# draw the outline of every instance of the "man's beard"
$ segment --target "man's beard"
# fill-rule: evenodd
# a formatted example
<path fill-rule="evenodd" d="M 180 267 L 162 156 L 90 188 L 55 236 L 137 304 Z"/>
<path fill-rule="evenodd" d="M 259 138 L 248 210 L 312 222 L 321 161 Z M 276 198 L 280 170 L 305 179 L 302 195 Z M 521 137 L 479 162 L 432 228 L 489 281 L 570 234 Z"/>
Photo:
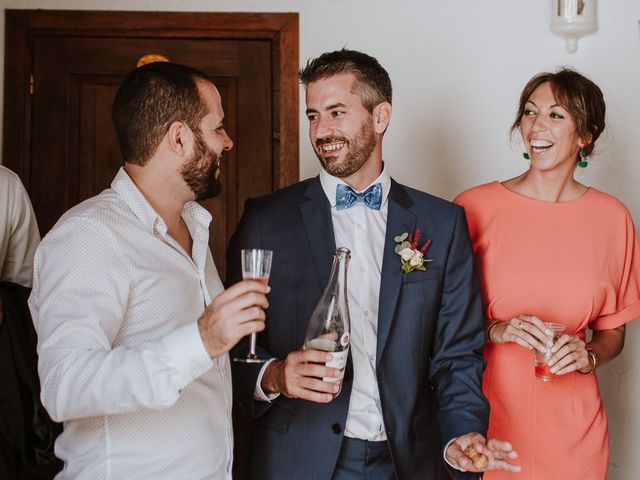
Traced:
<path fill-rule="evenodd" d="M 316 140 L 317 149 L 314 150 L 323 167 L 329 174 L 339 178 L 347 177 L 359 171 L 371 155 L 376 145 L 375 133 L 373 127 L 370 122 L 365 121 L 355 136 L 350 139 L 343 137 L 331 136 Z M 347 150 L 344 160 L 341 162 L 336 162 L 337 156 L 323 156 L 318 150 L 322 151 L 321 148 L 324 144 L 336 143 L 339 142 L 345 142 Z"/>
<path fill-rule="evenodd" d="M 221 190 L 221 185 L 215 174 L 219 167 L 219 162 L 222 156 L 222 151 L 218 156 L 213 149 L 209 148 L 200 132 L 196 131 L 194 135 L 195 142 L 193 155 L 185 165 L 181 168 L 181 173 L 185 181 L 194 194 L 196 200 L 201 200 L 213 198 L 219 194 Z"/>

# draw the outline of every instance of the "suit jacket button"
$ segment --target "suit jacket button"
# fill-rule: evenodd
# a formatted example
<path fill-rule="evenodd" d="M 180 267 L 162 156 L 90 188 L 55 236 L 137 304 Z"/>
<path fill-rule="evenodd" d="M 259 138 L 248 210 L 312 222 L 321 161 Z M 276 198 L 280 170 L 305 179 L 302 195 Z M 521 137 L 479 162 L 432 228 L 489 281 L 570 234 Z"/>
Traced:
<path fill-rule="evenodd" d="M 332 429 L 335 434 L 340 434 L 342 431 L 342 427 L 339 423 L 335 423 L 332 425 Z"/>

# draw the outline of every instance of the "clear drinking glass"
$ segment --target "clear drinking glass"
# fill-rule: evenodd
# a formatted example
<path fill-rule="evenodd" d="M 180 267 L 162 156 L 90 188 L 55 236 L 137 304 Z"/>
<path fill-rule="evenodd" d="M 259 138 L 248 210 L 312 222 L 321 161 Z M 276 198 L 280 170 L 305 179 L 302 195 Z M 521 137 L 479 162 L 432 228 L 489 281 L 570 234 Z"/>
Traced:
<path fill-rule="evenodd" d="M 251 279 L 260 281 L 265 284 L 268 284 L 272 261 L 273 252 L 269 250 L 257 249 L 243 249 L 241 252 L 241 262 L 243 279 Z M 246 363 L 263 363 L 267 360 L 259 359 L 256 354 L 256 333 L 252 333 L 250 339 L 250 350 L 246 357 L 240 358 L 234 358 L 234 361 Z"/>
<path fill-rule="evenodd" d="M 541 352 L 535 349 L 535 377 L 544 381 L 550 381 L 556 378 L 555 374 L 551 372 L 548 363 L 552 355 L 551 351 L 551 347 L 547 347 L 546 352 Z M 554 344 L 565 331 L 565 326 L 561 324 L 545 322 L 546 327 L 552 332 L 552 338 Z"/>

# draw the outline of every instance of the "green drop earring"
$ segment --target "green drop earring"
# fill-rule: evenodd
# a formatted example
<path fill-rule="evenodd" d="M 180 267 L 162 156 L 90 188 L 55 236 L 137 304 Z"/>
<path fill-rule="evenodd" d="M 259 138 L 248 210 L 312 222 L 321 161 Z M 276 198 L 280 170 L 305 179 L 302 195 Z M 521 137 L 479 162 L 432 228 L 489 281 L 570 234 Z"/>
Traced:
<path fill-rule="evenodd" d="M 523 155 L 524 159 L 529 160 L 530 158 L 529 154 L 526 152 L 524 152 Z"/>
<path fill-rule="evenodd" d="M 588 161 L 585 160 L 587 154 L 584 148 L 581 148 L 579 152 L 579 160 L 577 160 L 577 165 L 581 168 L 586 168 L 588 165 Z"/>

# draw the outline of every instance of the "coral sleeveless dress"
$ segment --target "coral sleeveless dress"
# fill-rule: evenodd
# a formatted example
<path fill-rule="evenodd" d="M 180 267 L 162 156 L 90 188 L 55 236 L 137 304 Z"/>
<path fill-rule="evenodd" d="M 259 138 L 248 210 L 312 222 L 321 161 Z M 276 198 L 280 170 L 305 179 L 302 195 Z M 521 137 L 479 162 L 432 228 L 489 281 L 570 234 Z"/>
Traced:
<path fill-rule="evenodd" d="M 629 212 L 617 199 L 591 187 L 575 201 L 559 203 L 543 202 L 515 194 L 497 181 L 462 192 L 454 201 L 465 208 L 480 278 L 488 321 L 509 319 L 519 314 L 536 315 L 544 321 L 565 324 L 567 333 L 584 335 L 585 329 L 612 329 L 640 316 L 640 248 Z M 527 480 L 602 480 L 606 478 L 609 450 L 607 422 L 595 375 L 572 372 L 547 383 L 535 378 L 533 352 L 512 343 L 498 344 L 487 343 L 485 350 L 487 365 L 483 380 L 483 388 L 490 402 L 489 436 L 510 441 L 518 452 L 522 473 L 488 472 L 484 480 L 512 479 Z"/>

